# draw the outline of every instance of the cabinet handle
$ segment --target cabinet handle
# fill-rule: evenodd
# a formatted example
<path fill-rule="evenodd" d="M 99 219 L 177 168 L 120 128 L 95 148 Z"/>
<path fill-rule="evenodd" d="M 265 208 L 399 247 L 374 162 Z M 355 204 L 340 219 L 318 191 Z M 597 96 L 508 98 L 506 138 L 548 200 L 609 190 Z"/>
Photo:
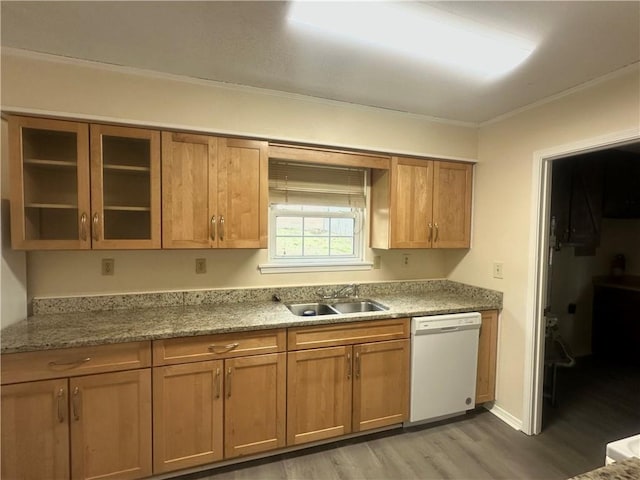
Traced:
<path fill-rule="evenodd" d="M 429 233 L 428 242 L 431 242 L 433 237 L 433 225 L 432 223 L 428 223 Z"/>
<path fill-rule="evenodd" d="M 64 417 L 64 408 L 63 408 L 65 404 L 64 399 L 64 388 L 60 388 L 56 396 L 57 398 L 57 409 L 58 419 L 60 423 L 64 423 L 65 418 Z"/>
<path fill-rule="evenodd" d="M 211 218 L 211 225 L 210 234 L 211 240 L 215 241 L 216 237 L 216 217 L 214 214 Z"/>
<path fill-rule="evenodd" d="M 80 219 L 80 236 L 82 241 L 86 241 L 87 239 L 87 216 L 86 212 L 83 212 Z"/>
<path fill-rule="evenodd" d="M 96 241 L 100 240 L 99 239 L 98 231 L 99 217 L 98 213 L 94 213 L 93 216 L 93 223 L 92 227 L 93 239 Z"/>
<path fill-rule="evenodd" d="M 49 368 L 50 367 L 59 367 L 70 366 L 79 365 L 91 361 L 91 357 L 88 357 L 80 359 L 74 360 L 67 362 L 60 362 L 52 361 L 48 363 Z"/>
<path fill-rule="evenodd" d="M 219 230 L 219 237 L 220 241 L 223 241 L 224 239 L 224 222 L 225 224 L 224 216 L 220 216 L 220 220 L 219 225 L 220 225 Z"/>
<path fill-rule="evenodd" d="M 216 371 L 216 398 L 220 398 L 221 388 L 220 380 L 221 382 L 220 368 L 217 368 Z"/>
<path fill-rule="evenodd" d="M 226 390 L 226 394 L 227 398 L 231 398 L 231 379 L 232 371 L 231 367 L 229 367 L 226 374 L 226 380 L 225 384 Z"/>
<path fill-rule="evenodd" d="M 234 343 L 223 346 L 213 344 L 208 347 L 208 350 L 212 352 L 212 353 L 221 354 L 226 353 L 233 350 L 239 346 L 238 342 Z M 221 348 L 223 350 L 215 350 Z"/>
<path fill-rule="evenodd" d="M 434 241 L 437 242 L 439 237 L 439 228 L 438 223 L 435 223 L 435 237 Z"/>
<path fill-rule="evenodd" d="M 79 415 L 79 405 L 80 397 L 79 399 L 80 394 L 79 387 L 76 386 L 74 389 L 72 403 L 74 420 L 78 422 L 80 418 Z"/>
<path fill-rule="evenodd" d="M 361 363 L 360 356 L 359 352 L 356 352 L 355 355 L 356 369 L 355 374 L 356 378 L 359 378 L 360 376 Z"/>
<path fill-rule="evenodd" d="M 347 374 L 347 379 L 351 379 L 352 371 L 351 353 L 347 353 L 347 369 L 348 367 Z"/>

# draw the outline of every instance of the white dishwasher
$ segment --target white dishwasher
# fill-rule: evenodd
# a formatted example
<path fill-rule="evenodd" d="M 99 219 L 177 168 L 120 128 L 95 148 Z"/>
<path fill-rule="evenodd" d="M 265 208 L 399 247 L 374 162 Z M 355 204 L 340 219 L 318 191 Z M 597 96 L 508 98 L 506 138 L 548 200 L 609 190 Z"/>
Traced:
<path fill-rule="evenodd" d="M 411 395 L 409 424 L 439 420 L 463 413 L 467 410 L 474 408 L 475 398 L 478 344 L 481 321 L 481 313 L 474 312 L 468 313 L 430 316 L 412 318 L 411 331 Z"/>

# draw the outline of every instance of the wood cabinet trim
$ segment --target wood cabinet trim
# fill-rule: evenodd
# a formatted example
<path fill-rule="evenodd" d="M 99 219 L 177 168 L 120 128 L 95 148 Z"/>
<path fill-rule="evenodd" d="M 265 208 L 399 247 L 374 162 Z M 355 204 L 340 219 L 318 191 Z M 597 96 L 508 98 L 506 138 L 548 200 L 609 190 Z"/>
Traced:
<path fill-rule="evenodd" d="M 476 394 L 475 404 L 479 404 L 495 400 L 496 373 L 497 357 L 498 323 L 499 313 L 497 310 L 481 311 L 482 321 L 479 340 L 477 373 Z"/>
<path fill-rule="evenodd" d="M 0 378 L 2 385 L 6 384 L 56 378 L 72 377 L 91 374 L 143 368 L 151 366 L 151 347 L 149 341 L 104 345 L 8 354 L 2 355 L 2 361 L 0 367 L 1 374 Z"/>
<path fill-rule="evenodd" d="M 382 154 L 380 155 L 319 148 L 284 145 L 270 143 L 268 153 L 269 158 L 309 163 L 379 169 L 388 170 L 390 157 Z"/>

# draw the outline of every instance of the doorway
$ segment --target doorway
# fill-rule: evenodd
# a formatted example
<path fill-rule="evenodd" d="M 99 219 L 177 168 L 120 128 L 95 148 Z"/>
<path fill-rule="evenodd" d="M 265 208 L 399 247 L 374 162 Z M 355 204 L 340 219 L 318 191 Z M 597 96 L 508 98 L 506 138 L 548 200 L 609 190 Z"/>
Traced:
<path fill-rule="evenodd" d="M 640 142 L 640 136 L 637 130 L 630 130 L 601 137 L 588 139 L 571 144 L 559 146 L 534 153 L 533 171 L 532 223 L 532 238 L 529 249 L 530 255 L 529 265 L 530 279 L 528 291 L 528 301 L 530 306 L 528 316 L 527 340 L 525 356 L 525 383 L 523 431 L 531 435 L 541 433 L 544 402 L 545 352 L 546 313 L 550 313 L 548 308 L 550 287 L 548 282 L 552 280 L 548 263 L 552 246 L 551 239 L 551 200 L 553 163 L 563 159 L 611 149 L 625 148 L 632 144 L 635 149 Z M 564 324 L 563 329 L 569 328 Z"/>
<path fill-rule="evenodd" d="M 637 321 L 640 304 L 640 141 L 558 159 L 551 161 L 551 199 L 547 228 L 549 232 L 545 314 L 544 397 L 542 419 L 542 432 L 559 430 L 569 437 L 573 434 L 580 437 L 585 454 L 597 461 L 601 459 L 607 443 L 640 432 L 640 387 L 640 358 L 637 354 L 637 346 L 640 342 L 640 327 Z"/>

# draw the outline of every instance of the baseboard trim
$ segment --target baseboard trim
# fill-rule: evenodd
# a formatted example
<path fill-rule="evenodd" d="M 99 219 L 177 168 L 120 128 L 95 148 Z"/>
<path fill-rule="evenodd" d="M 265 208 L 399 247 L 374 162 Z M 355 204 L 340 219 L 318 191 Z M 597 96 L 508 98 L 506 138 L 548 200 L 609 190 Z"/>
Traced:
<path fill-rule="evenodd" d="M 523 423 L 521 419 L 519 419 L 498 405 L 494 404 L 487 404 L 485 407 L 494 415 L 507 424 L 516 430 L 523 431 Z"/>

